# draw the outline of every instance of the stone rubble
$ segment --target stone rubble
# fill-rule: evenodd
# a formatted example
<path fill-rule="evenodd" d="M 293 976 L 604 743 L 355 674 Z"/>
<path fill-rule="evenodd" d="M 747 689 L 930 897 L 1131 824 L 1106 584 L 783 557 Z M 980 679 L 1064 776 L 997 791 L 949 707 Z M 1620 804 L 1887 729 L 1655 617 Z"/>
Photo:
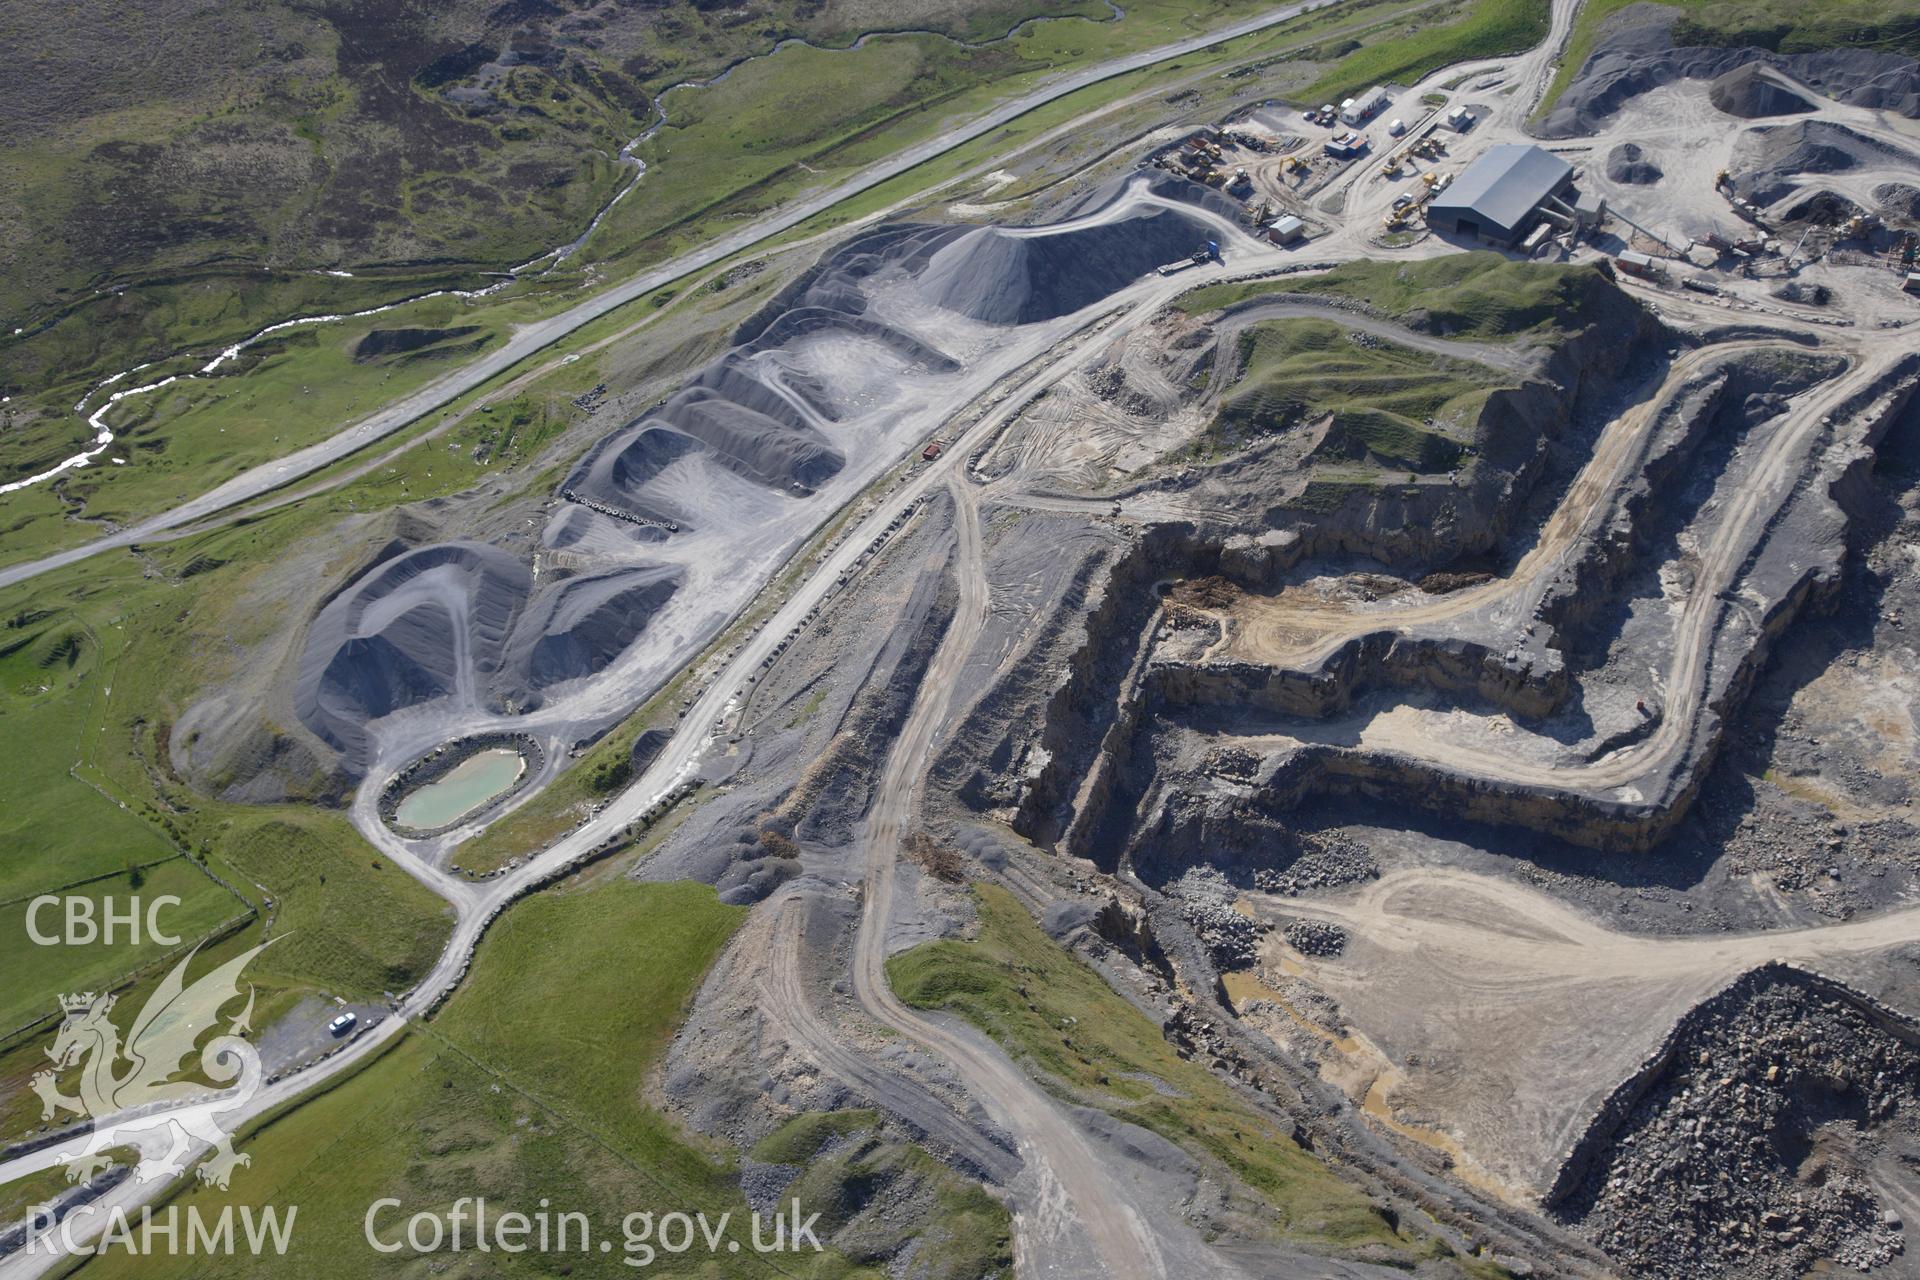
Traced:
<path fill-rule="evenodd" d="M 1862 1168 L 1884 1141 L 1910 1154 L 1920 1130 L 1920 1054 L 1913 1043 L 1856 1004 L 1791 980 L 1774 976 L 1745 1000 L 1713 1006 L 1680 1036 L 1649 1088 L 1627 1114 L 1615 1138 L 1562 1209 L 1631 1275 L 1679 1280 L 1735 1275 L 1763 1280 L 1792 1280 L 1823 1260 L 1860 1273 L 1885 1264 L 1904 1250 L 1899 1214 L 1881 1205 Z"/>

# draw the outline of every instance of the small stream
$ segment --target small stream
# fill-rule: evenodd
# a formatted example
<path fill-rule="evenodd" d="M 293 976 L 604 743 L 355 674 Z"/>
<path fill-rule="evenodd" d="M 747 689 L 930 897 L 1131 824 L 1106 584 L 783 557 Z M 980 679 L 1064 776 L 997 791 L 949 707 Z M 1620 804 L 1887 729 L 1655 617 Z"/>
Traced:
<path fill-rule="evenodd" d="M 120 401 L 158 391 L 181 381 L 207 377 L 251 347 L 275 334 L 296 328 L 366 318 L 436 297 L 485 298 L 528 276 L 535 278 L 547 274 L 579 252 L 615 207 L 637 186 L 647 172 L 647 164 L 632 153 L 669 123 L 664 100 L 674 91 L 712 87 L 721 84 L 743 65 L 771 57 L 790 47 L 803 47 L 826 53 L 847 53 L 862 49 L 870 40 L 914 37 L 944 39 L 962 48 L 984 48 L 1014 39 L 1026 27 L 1049 21 L 1119 22 L 1126 12 L 1115 0 L 1105 0 L 1111 16 L 1101 20 L 1073 15 L 1040 15 L 1020 21 L 998 36 L 973 43 L 938 32 L 911 28 L 866 31 L 846 46 L 821 46 L 796 36 L 783 39 L 764 52 L 743 56 L 706 79 L 677 82 L 652 96 L 656 119 L 618 151 L 617 162 L 633 166 L 633 175 L 613 194 L 576 238 L 508 270 L 498 282 L 473 290 L 445 289 L 426 292 L 362 310 L 297 317 L 272 324 L 223 350 L 196 370 L 169 375 L 112 392 L 108 389 L 170 357 L 147 361 L 107 377 L 90 389 L 73 408 L 84 416 L 93 437 L 91 446 L 36 475 L 0 484 L 0 495 L 21 490 L 90 464 L 113 443 L 115 436 L 106 418 Z M 352 272 L 325 269 L 317 274 L 352 279 Z M 89 414 L 88 407 L 103 391 L 108 393 Z"/>

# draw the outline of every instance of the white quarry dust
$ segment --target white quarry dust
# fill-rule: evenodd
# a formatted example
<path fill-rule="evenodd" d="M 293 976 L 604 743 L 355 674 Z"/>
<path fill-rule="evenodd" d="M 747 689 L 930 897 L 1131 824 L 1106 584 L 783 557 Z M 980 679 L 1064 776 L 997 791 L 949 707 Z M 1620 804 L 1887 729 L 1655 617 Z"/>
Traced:
<path fill-rule="evenodd" d="M 369 785 L 452 736 L 512 728 L 559 748 L 626 714 L 726 623 L 809 533 L 964 403 L 1059 342 L 1121 291 L 1171 291 L 1151 270 L 1212 240 L 1251 247 L 1243 232 L 1211 212 L 1158 195 L 1138 179 L 1091 212 L 1056 225 L 1024 229 L 912 227 L 857 237 L 830 256 L 788 304 L 656 410 L 602 439 L 561 488 L 637 524 L 567 500 L 550 517 L 544 540 L 573 556 L 581 576 L 535 588 L 517 560 L 482 544 L 464 544 L 458 567 L 417 575 L 408 566 L 442 557 L 436 549 L 410 551 L 348 585 L 309 631 L 297 704 L 304 721 L 367 773 Z"/>

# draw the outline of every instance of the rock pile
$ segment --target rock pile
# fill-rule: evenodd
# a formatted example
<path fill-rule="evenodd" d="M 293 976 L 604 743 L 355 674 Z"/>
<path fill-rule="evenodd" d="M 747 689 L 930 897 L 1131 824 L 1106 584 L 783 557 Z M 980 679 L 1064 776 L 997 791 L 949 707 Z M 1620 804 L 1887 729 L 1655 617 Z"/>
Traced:
<path fill-rule="evenodd" d="M 1240 913 L 1229 904 L 1218 900 L 1190 898 L 1180 901 L 1179 914 L 1193 929 L 1217 968 L 1224 970 L 1248 968 L 1257 962 L 1259 937 L 1272 927 Z"/>
<path fill-rule="evenodd" d="M 1608 178 L 1614 182 L 1633 185 L 1654 185 L 1663 179 L 1665 173 L 1659 166 L 1646 158 L 1642 148 L 1629 142 L 1616 145 L 1608 154 L 1605 170 Z"/>
<path fill-rule="evenodd" d="M 1344 950 L 1348 935 L 1340 926 L 1328 922 L 1312 920 L 1294 920 L 1285 927 L 1283 935 L 1290 946 L 1302 955 L 1327 957 L 1340 955 Z"/>
<path fill-rule="evenodd" d="M 1909 225 L 1920 224 L 1920 187 L 1901 183 L 1885 183 L 1874 187 L 1873 195 L 1882 217 L 1890 221 Z"/>
<path fill-rule="evenodd" d="M 1898 1215 L 1882 1208 L 1864 1173 L 1868 1150 L 1887 1144 L 1914 1145 L 1914 1120 L 1920 1116 L 1920 1057 L 1913 1029 L 1839 987 L 1780 966 L 1755 973 L 1689 1015 L 1649 1082 L 1562 1208 L 1624 1269 L 1641 1276 L 1687 1278 L 1729 1275 L 1775 1280 L 1801 1276 L 1822 1259 L 1860 1272 L 1885 1263 L 1904 1248 Z"/>
<path fill-rule="evenodd" d="M 1793 84 L 1772 67 L 1760 62 L 1751 62 L 1719 76 L 1709 86 L 1710 100 L 1717 109 L 1727 114 L 1749 119 L 1804 113 L 1814 110 L 1814 104 L 1799 92 Z"/>
<path fill-rule="evenodd" d="M 1172 1006 L 1162 1024 L 1162 1035 L 1181 1058 L 1203 1062 L 1212 1070 L 1241 1079 L 1259 1088 L 1263 1083 L 1262 1072 L 1230 1037 L 1223 1035 L 1210 1020 L 1197 1016 L 1191 1003 L 1179 1002 Z"/>
<path fill-rule="evenodd" d="M 1110 402 L 1118 398 L 1128 385 L 1123 371 L 1118 365 L 1108 364 L 1099 367 L 1085 374 L 1085 381 L 1090 391 L 1101 399 Z"/>
<path fill-rule="evenodd" d="M 1378 863 L 1362 844 L 1338 832 L 1301 833 L 1297 838 L 1301 852 L 1287 867 L 1278 870 L 1260 869 L 1255 872 L 1255 886 L 1266 892 L 1295 896 L 1310 890 L 1332 888 L 1376 878 L 1380 875 Z"/>

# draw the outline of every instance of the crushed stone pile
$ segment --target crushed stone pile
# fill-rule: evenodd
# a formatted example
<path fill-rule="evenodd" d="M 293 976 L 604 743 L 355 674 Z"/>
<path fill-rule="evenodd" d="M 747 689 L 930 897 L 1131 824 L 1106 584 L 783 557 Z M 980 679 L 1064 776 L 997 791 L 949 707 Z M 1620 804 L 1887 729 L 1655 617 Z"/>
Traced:
<path fill-rule="evenodd" d="M 1676 47 L 1670 30 L 1679 13 L 1669 6 L 1631 5 L 1610 18 L 1611 33 L 1603 36 L 1539 128 L 1541 136 L 1558 139 L 1593 135 L 1634 97 L 1686 77 L 1714 81 L 1750 64 L 1759 63 L 1778 69 L 1790 80 L 1843 103 L 1920 118 L 1920 64 L 1899 55 L 1855 48 L 1788 54 L 1750 47 Z"/>
<path fill-rule="evenodd" d="M 1899 1215 L 1878 1202 L 1868 1167 L 1887 1160 L 1903 1166 L 1920 1146 L 1920 1053 L 1914 1028 L 1838 985 L 1778 964 L 1754 971 L 1686 1015 L 1637 1099 L 1629 1104 L 1583 1179 L 1559 1204 L 1561 1215 L 1575 1222 L 1624 1269 L 1637 1276 L 1684 1278 L 1734 1276 L 1781 1280 L 1799 1277 L 1823 1259 L 1851 1272 L 1882 1265 L 1903 1249 Z"/>
<path fill-rule="evenodd" d="M 738 506 L 728 495 L 764 491 L 771 496 L 806 497 L 840 472 L 848 459 L 828 433 L 849 412 L 837 388 L 797 367 L 787 353 L 802 346 L 833 348 L 852 364 L 903 371 L 953 372 L 959 363 L 911 334 L 872 318 L 862 281 L 889 267 L 909 272 L 922 269 L 939 246 L 970 234 L 971 228 L 897 224 L 854 237 L 787 288 L 735 334 L 736 346 L 701 370 L 661 405 L 598 442 L 563 481 L 561 492 L 645 528 L 691 531 L 700 527 L 715 504 Z"/>
<path fill-rule="evenodd" d="M 1257 963 L 1259 938 L 1272 928 L 1234 909 L 1240 891 L 1218 869 L 1208 864 L 1187 867 L 1179 878 L 1164 887 L 1180 918 L 1193 930 L 1218 970 L 1246 969 Z"/>
<path fill-rule="evenodd" d="M 564 681 L 597 674 L 625 650 L 680 587 L 684 574 L 676 567 L 652 565 L 566 580 L 546 593 L 527 612 L 508 648 L 505 670 L 525 687 L 514 690 L 515 703 L 526 706 L 533 692 Z"/>
<path fill-rule="evenodd" d="M 1266 892 L 1292 896 L 1318 889 L 1334 888 L 1376 878 L 1380 873 L 1378 864 L 1369 851 L 1352 838 L 1338 832 L 1312 832 L 1299 835 L 1297 841 L 1301 851 L 1293 861 L 1281 869 L 1261 868 L 1254 873 L 1256 887 Z"/>
<path fill-rule="evenodd" d="M 1751 119 L 1806 113 L 1815 110 L 1814 104 L 1805 97 L 1775 67 L 1756 61 L 1745 64 L 1716 78 L 1709 87 L 1710 100 L 1717 109 L 1730 115 Z"/>
<path fill-rule="evenodd" d="M 920 278 L 921 292 L 934 304 L 976 320 L 1009 326 L 1054 319 L 1086 307 L 1161 265 L 1188 256 L 1219 235 L 1209 223 L 1178 210 L 1157 208 L 1142 213 L 1108 219 L 1096 215 L 1068 229 L 1039 234 L 1027 230 L 989 226 L 972 230 L 938 249 Z"/>
<path fill-rule="evenodd" d="M 295 706 L 302 723 L 352 761 L 361 760 L 365 747 L 365 724 L 397 710 L 447 695 L 496 669 L 532 583 L 528 568 L 506 551 L 477 542 L 455 542 L 408 550 L 390 545 L 376 562 L 323 608 L 310 627 L 296 685 Z"/>
<path fill-rule="evenodd" d="M 1901 165 L 1920 168 L 1920 158 L 1859 134 L 1839 124 L 1814 119 L 1781 126 L 1758 127 L 1748 130 L 1735 146 L 1731 166 L 1736 194 L 1766 207 L 1801 190 L 1801 179 L 1814 175 L 1845 173 L 1856 169 Z"/>
<path fill-rule="evenodd" d="M 1610 150 L 1605 163 L 1605 173 L 1609 180 L 1619 183 L 1634 185 L 1654 185 L 1665 176 L 1660 166 L 1645 158 L 1644 150 L 1635 143 L 1620 143 Z"/>
<path fill-rule="evenodd" d="M 1227 903 L 1210 899 L 1183 899 L 1177 908 L 1182 919 L 1193 928 L 1216 967 L 1222 970 L 1247 969 L 1257 962 L 1259 938 L 1264 930 L 1260 923 L 1236 911 Z"/>
<path fill-rule="evenodd" d="M 400 710 L 456 694 L 496 707 L 510 701 L 524 710 L 539 705 L 541 689 L 601 671 L 637 639 L 680 584 L 680 570 L 652 564 L 557 581 L 535 592 L 531 572 L 519 558 L 500 548 L 474 542 L 455 542 L 408 549 L 391 546 L 320 611 L 309 629 L 296 685 L 295 706 L 302 723 L 356 766 L 365 762 L 366 724 Z"/>
<path fill-rule="evenodd" d="M 1779 215 L 1785 223 L 1803 223 L 1829 227 L 1842 225 L 1855 216 L 1864 212 L 1858 204 L 1835 192 L 1823 189 L 1816 189 L 1790 205 Z"/>
<path fill-rule="evenodd" d="M 1912 226 L 1920 224 L 1920 187 L 1907 184 L 1889 182 L 1875 187 L 1872 194 L 1877 204 L 1879 215 L 1888 222 Z"/>
<path fill-rule="evenodd" d="M 1344 951 L 1348 940 L 1347 932 L 1339 926 L 1329 922 L 1309 920 L 1294 920 L 1286 925 L 1283 934 L 1289 945 L 1301 955 L 1323 957 L 1337 956 Z"/>

